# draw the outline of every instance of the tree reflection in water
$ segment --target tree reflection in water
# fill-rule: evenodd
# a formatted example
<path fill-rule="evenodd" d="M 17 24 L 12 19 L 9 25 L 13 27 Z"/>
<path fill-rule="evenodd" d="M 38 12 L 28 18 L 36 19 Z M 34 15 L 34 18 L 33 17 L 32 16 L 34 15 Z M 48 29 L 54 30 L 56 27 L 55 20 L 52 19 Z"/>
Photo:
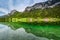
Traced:
<path fill-rule="evenodd" d="M 49 40 L 49 39 L 42 37 L 37 37 L 31 33 L 27 33 L 24 28 L 20 28 L 16 30 L 12 30 L 11 28 L 6 25 L 0 24 L 0 40 Z"/>

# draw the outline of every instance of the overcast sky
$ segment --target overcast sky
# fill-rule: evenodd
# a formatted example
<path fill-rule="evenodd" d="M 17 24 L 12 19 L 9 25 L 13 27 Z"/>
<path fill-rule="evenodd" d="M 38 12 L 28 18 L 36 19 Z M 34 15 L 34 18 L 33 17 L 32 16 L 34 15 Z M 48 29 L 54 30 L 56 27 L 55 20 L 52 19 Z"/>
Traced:
<path fill-rule="evenodd" d="M 28 6 L 30 6 L 36 3 L 47 1 L 48 0 L 0 0 L 0 16 L 4 15 L 11 11 L 11 10 L 15 10 L 14 9 L 18 11 L 22 11 Z"/>

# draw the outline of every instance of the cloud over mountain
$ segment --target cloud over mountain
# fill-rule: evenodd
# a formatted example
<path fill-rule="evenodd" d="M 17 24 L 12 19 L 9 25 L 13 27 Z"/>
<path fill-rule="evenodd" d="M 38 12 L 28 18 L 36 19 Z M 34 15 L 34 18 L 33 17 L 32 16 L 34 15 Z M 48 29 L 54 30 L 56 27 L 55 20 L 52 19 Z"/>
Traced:
<path fill-rule="evenodd" d="M 24 11 L 25 8 L 28 6 L 30 6 L 36 3 L 38 3 L 38 2 L 46 1 L 46 0 L 28 0 L 28 1 L 27 0 L 0 0 L 0 7 L 1 9 L 4 9 L 4 10 L 2 10 L 2 12 L 5 10 L 8 12 L 11 12 L 12 10 L 14 10 L 14 9 L 18 11 Z M 0 16 L 1 16 L 1 14 L 4 14 L 0 12 L 1 13 Z M 7 10 L 8 10 L 8 11 Z M 5 12 L 6 13 L 6 12 Z M 4 15 L 5 15 L 5 14 Z"/>

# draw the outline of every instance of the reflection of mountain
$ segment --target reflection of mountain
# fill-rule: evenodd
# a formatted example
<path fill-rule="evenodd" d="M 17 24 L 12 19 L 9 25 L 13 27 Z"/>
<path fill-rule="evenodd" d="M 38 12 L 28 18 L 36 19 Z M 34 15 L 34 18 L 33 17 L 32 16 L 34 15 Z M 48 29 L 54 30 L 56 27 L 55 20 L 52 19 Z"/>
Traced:
<path fill-rule="evenodd" d="M 33 40 L 50 40 L 48 38 L 40 37 L 38 37 L 31 33 L 27 33 L 24 28 L 20 28 L 16 30 L 11 29 L 11 28 L 6 25 L 0 24 L 0 31 L 1 29 L 0 34 L 0 40 L 28 40 L 26 39 Z"/>
<path fill-rule="evenodd" d="M 18 29 L 18 28 L 21 28 L 21 27 L 25 28 L 26 31 L 30 33 L 32 33 L 35 34 L 37 36 L 45 37 L 50 39 L 53 40 L 54 39 L 54 40 L 60 40 L 60 28 L 59 27 L 60 27 L 60 22 L 52 22 L 50 23 L 50 20 L 49 23 L 46 23 L 46 22 L 41 22 L 39 23 L 40 20 L 39 20 L 39 18 L 42 18 L 43 19 L 43 18 L 57 18 L 57 19 L 60 19 L 60 2 L 59 2 L 60 0 L 53 0 L 53 1 L 49 1 L 49 2 L 47 1 L 47 2 L 37 3 L 31 7 L 30 8 L 33 8 L 30 10 L 29 7 L 28 8 L 26 8 L 26 10 L 24 12 L 18 12 L 18 11 L 14 10 L 10 14 L 3 16 L 3 18 L 2 17 L 0 19 L 1 22 L 2 22 L 9 25 L 10 24 L 12 28 Z M 32 22 L 32 23 L 25 22 L 25 23 L 24 22 L 12 22 L 10 21 L 12 18 L 17 18 L 17 19 L 20 19 L 23 18 L 23 20 L 22 21 L 25 21 L 25 19 L 24 18 L 35 18 L 35 19 L 38 19 L 38 23 L 37 22 Z M 42 5 L 43 7 L 39 6 Z M 36 7 L 35 9 L 34 7 Z M 50 7 L 52 7 L 51 9 Z M 14 38 L 16 38 L 16 36 Z M 15 20 L 12 20 L 15 21 Z M 48 4 L 46 5 L 46 4 Z M 52 6 L 53 6 L 53 7 Z M 42 9 L 41 9 L 42 8 Z M 43 8 L 44 8 L 44 9 Z M 28 10 L 27 10 L 28 9 Z M 60 21 L 60 20 L 59 20 Z M 13 27 L 12 26 L 13 26 Z M 29 36 L 30 37 L 30 36 Z M 33 39 L 34 40 L 34 39 Z"/>
<path fill-rule="evenodd" d="M 32 23 L 19 23 L 19 22 L 16 23 L 16 22 L 3 22 L 3 25 L 4 23 L 10 26 L 9 27 L 11 27 L 12 29 L 17 29 L 17 30 L 13 31 L 14 33 L 13 33 L 14 35 L 13 36 L 14 38 L 13 39 L 18 38 L 19 40 L 20 36 L 19 36 L 21 34 L 22 37 L 27 37 L 27 35 L 30 35 L 30 36 L 28 36 L 28 38 L 32 37 L 30 34 L 31 33 L 39 37 L 44 37 L 49 39 L 60 40 L 60 25 L 53 25 L 53 24 L 50 25 L 50 24 L 43 25 L 41 24 L 41 25 L 40 24 L 32 24 Z M 19 28 L 24 28 L 23 30 L 20 30 Z M 8 31 L 8 33 L 11 33 L 9 30 L 7 30 Z M 28 32 L 27 35 L 25 33 Z M 26 36 L 24 36 L 24 33 Z M 33 40 L 35 37 L 33 37 Z M 25 30 L 27 31 L 25 32 Z M 11 36 L 11 35 L 8 35 Z M 24 30 L 24 29 L 26 29 Z M 15 34 L 15 33 L 17 33 Z M 16 34 L 18 34 L 16 35 Z M 7 37 L 5 36 L 5 37 Z M 43 23 L 44 24 L 44 23 Z M 6 30 L 5 30 L 6 31 Z M 24 31 L 24 32 L 23 31 Z M 5 33 L 4 33 L 5 34 Z M 22 33 L 22 34 L 21 33 Z M 29 34 L 28 34 L 29 33 Z M 15 35 L 15 36 L 14 35 Z M 22 36 L 23 35 L 23 36 Z M 10 37 L 9 37 L 10 38 Z M 7 38 L 6 39 L 7 39 Z M 27 38 L 26 38 L 27 39 Z M 43 39 L 44 39 L 44 38 Z"/>

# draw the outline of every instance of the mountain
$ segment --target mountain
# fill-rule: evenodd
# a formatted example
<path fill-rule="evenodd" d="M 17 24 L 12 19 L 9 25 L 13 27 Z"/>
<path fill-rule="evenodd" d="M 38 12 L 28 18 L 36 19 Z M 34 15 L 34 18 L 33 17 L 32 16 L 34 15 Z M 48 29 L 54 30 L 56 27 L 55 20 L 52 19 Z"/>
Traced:
<path fill-rule="evenodd" d="M 19 11 L 13 10 L 8 15 L 5 15 L 6 16 L 0 17 L 1 22 L 2 20 L 6 19 L 6 20 L 10 21 L 8 20 L 9 18 L 59 18 L 60 19 L 60 0 L 54 0 L 54 1 L 53 0 L 47 1 L 46 2 L 36 3 L 36 4 L 30 7 L 27 7 L 24 12 L 18 12 Z M 45 6 L 47 4 L 48 6 Z M 49 2 L 51 3 L 49 4 Z M 42 4 L 45 4 L 45 5 Z M 43 7 L 42 6 L 43 6 Z M 44 8 L 44 9 L 43 8 Z M 43 9 L 43 10 L 42 10 Z"/>
<path fill-rule="evenodd" d="M 35 9 L 40 9 L 51 8 L 55 7 L 56 5 L 60 5 L 60 0 L 47 0 L 49 1 L 37 3 L 30 7 L 28 7 L 24 10 L 27 11 L 29 11 Z"/>
<path fill-rule="evenodd" d="M 4 18 L 15 14 L 15 12 L 18 12 L 16 10 L 12 10 L 11 12 L 3 16 L 0 16 L 0 18 Z"/>
<path fill-rule="evenodd" d="M 42 17 L 47 17 L 48 15 L 47 14 L 49 14 L 53 16 L 52 14 L 54 14 L 55 15 L 55 13 L 56 13 L 56 16 L 55 17 L 60 14 L 59 10 L 60 10 L 60 0 L 49 0 L 45 2 L 40 2 L 40 3 L 37 3 L 30 7 L 26 7 L 26 8 L 24 12 L 19 12 L 15 10 L 13 10 L 9 13 L 8 14 L 1 17 L 40 17 L 40 16 L 45 15 L 45 16 Z M 42 10 L 43 9 L 43 10 Z M 30 10 L 31 10 L 31 11 Z M 29 11 L 30 11 L 30 12 Z M 56 12 L 57 12 L 57 13 Z M 39 14 L 39 15 L 38 15 Z M 60 17 L 60 16 L 59 17 Z"/>
<path fill-rule="evenodd" d="M 1 18 L 7 18 L 16 17 L 21 14 L 21 12 L 14 10 L 11 11 L 11 12 L 6 15 L 0 17 Z"/>

